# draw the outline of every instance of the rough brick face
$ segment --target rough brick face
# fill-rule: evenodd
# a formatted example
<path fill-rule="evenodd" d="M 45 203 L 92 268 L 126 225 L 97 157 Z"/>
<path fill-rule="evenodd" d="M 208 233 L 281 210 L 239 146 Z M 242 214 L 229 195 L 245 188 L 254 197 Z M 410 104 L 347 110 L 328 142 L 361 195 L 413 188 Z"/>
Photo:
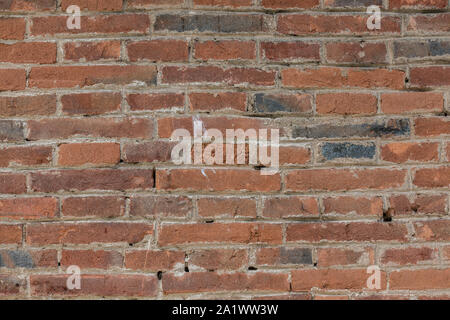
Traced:
<path fill-rule="evenodd" d="M 450 1 L 443 0 L 0 0 L 0 299 L 170 299 L 405 300 L 450 299 Z M 250 137 L 253 129 L 259 138 L 267 131 L 271 139 L 279 129 L 279 141 L 272 141 L 266 157 L 279 155 L 278 167 L 262 161 L 265 150 Z M 67 267 L 75 265 L 81 268 L 81 290 L 67 289 Z M 382 9 L 381 29 L 369 30 L 367 8 L 374 4 Z M 381 268 L 381 289 L 371 289 L 367 285 L 369 265 Z M 81 8 L 80 28 L 69 28 L 67 8 L 73 4 Z M 177 128 L 196 137 L 204 135 L 181 151 L 178 137 L 172 135 Z M 246 141 L 219 141 L 231 128 L 245 135 Z M 178 163 L 172 156 L 193 155 L 191 163 Z M 215 161 L 195 161 L 196 156 L 210 152 Z M 257 161 L 249 161 L 256 144 Z M 227 148 L 235 152 L 227 157 Z"/>

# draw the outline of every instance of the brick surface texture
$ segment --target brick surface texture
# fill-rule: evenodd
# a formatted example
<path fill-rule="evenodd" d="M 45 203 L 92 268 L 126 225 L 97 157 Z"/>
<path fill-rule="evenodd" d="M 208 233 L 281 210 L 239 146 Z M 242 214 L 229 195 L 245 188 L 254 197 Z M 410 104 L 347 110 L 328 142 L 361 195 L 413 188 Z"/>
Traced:
<path fill-rule="evenodd" d="M 9 0 L 0 2 L 0 299 L 91 298 L 148 299 L 194 298 L 211 299 L 438 299 L 450 296 L 450 0 Z M 175 129 L 193 130 L 193 120 L 201 120 L 205 129 L 280 129 L 280 170 L 272 175 L 261 175 L 261 166 L 245 161 L 241 164 L 174 164 L 170 155 L 175 143 L 169 138 Z M 366 24 L 370 4 L 382 7 L 381 29 L 369 30 Z M 76 265 L 81 268 L 81 289 L 67 290 L 67 267 Z M 81 29 L 68 29 L 66 9 L 73 4 L 81 7 Z M 368 266 L 380 266 L 380 288 L 367 288 Z"/>

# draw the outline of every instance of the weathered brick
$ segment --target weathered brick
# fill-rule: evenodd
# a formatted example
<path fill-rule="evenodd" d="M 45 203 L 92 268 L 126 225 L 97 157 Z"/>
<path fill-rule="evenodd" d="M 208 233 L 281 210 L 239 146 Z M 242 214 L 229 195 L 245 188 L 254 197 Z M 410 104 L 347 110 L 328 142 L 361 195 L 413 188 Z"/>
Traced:
<path fill-rule="evenodd" d="M 449 32 L 450 30 L 450 13 L 439 13 L 441 14 L 416 15 L 408 16 L 406 28 L 409 33 L 420 34 L 435 34 Z"/>
<path fill-rule="evenodd" d="M 439 93 L 419 92 L 409 92 L 407 93 L 386 93 L 381 95 L 381 112 L 388 114 L 399 114 L 413 112 L 418 112 L 422 113 L 429 112 L 438 112 L 443 110 L 443 103 L 444 105 L 443 95 Z"/>
<path fill-rule="evenodd" d="M 11 96 L 4 96 L 0 97 L 0 117 L 27 117 L 36 116 L 53 115 L 56 111 L 56 96 L 50 94 L 48 95 L 33 95 Z"/>
<path fill-rule="evenodd" d="M 329 241 L 337 242 L 349 241 L 398 241 L 403 242 L 407 240 L 407 230 L 406 225 L 399 223 L 389 223 L 373 222 L 369 223 L 363 222 L 329 222 L 325 223 L 300 223 L 288 225 L 286 233 L 286 241 L 293 241 L 314 242 Z"/>
<path fill-rule="evenodd" d="M 431 9 L 444 8 L 448 5 L 446 0 L 390 0 L 389 3 L 389 8 L 392 9 L 407 9 L 411 8 L 424 9 Z"/>
<path fill-rule="evenodd" d="M 351 143 L 324 143 L 320 145 L 320 154 L 325 161 L 344 160 L 361 160 L 374 159 L 376 151 L 376 147 L 374 143 Z"/>
<path fill-rule="evenodd" d="M 262 7 L 272 9 L 288 9 L 293 8 L 298 9 L 296 8 L 305 9 L 310 9 L 318 7 L 320 5 L 320 1 L 318 0 L 306 0 L 302 1 L 296 0 L 262 0 L 261 5 Z"/>
<path fill-rule="evenodd" d="M 326 214 L 353 215 L 351 214 L 362 215 L 372 215 L 381 216 L 383 212 L 383 202 L 381 197 L 367 197 L 340 196 L 336 197 L 328 197 L 323 199 L 324 213 Z"/>
<path fill-rule="evenodd" d="M 96 11 L 121 11 L 123 6 L 123 0 L 62 0 L 61 5 L 61 10 L 66 11 L 69 6 L 74 5 L 79 6 L 81 10 Z"/>
<path fill-rule="evenodd" d="M 26 85 L 26 73 L 24 69 L 0 69 L 0 91 L 15 91 L 24 90 Z M 0 27 L 1 29 L 1 24 Z"/>
<path fill-rule="evenodd" d="M 429 247 L 407 247 L 405 248 L 401 248 L 385 249 L 382 254 L 381 259 L 381 263 L 385 265 L 414 265 L 422 263 L 429 263 L 437 258 L 437 250 Z"/>
<path fill-rule="evenodd" d="M 156 297 L 158 288 L 158 281 L 155 275 L 142 275 L 134 274 L 130 275 L 124 274 L 83 274 L 81 278 L 82 285 L 80 290 L 67 290 L 66 282 L 69 275 L 32 275 L 30 278 L 31 296 L 88 296 L 111 297 L 129 296 L 132 297 Z"/>
<path fill-rule="evenodd" d="M 308 248 L 293 248 L 283 247 L 281 248 L 266 248 L 258 249 L 256 253 L 256 261 L 257 265 L 266 265 L 270 266 L 279 265 L 313 265 L 312 254 L 312 250 Z"/>
<path fill-rule="evenodd" d="M 189 55 L 188 42 L 181 40 L 170 40 L 152 40 L 148 41 L 132 42 L 127 44 L 127 48 L 129 59 L 132 61 L 152 61 L 156 62 L 161 61 L 167 62 L 172 61 L 187 61 Z"/>
<path fill-rule="evenodd" d="M 191 111 L 246 111 L 247 97 L 246 93 L 234 92 L 205 93 L 199 92 L 189 94 L 189 106 Z"/>
<path fill-rule="evenodd" d="M 132 111 L 143 111 L 147 110 L 151 111 L 168 110 L 184 110 L 184 95 L 180 93 L 161 93 L 141 94 L 137 93 L 135 94 L 129 94 L 127 97 L 127 101 Z"/>
<path fill-rule="evenodd" d="M 24 39 L 26 28 L 26 23 L 24 18 L 9 18 L 5 17 L 0 18 L 0 39 L 5 40 L 20 40 Z"/>
<path fill-rule="evenodd" d="M 22 147 L 11 147 L 1 148 L 0 159 L 0 167 L 11 167 L 32 166 L 36 166 L 47 165 L 51 164 L 53 151 L 51 146 L 26 146 Z"/>
<path fill-rule="evenodd" d="M 56 62 L 56 43 L 44 42 L 20 42 L 12 44 L 0 44 L 0 62 L 23 63 L 30 63 L 47 64 L 51 64 Z"/>
<path fill-rule="evenodd" d="M 124 162 L 130 163 L 153 162 L 171 162 L 171 153 L 172 149 L 176 143 L 172 142 L 162 141 L 153 141 L 151 142 L 146 142 L 138 144 L 125 144 L 123 147 L 123 158 Z"/>
<path fill-rule="evenodd" d="M 57 4 L 55 0 L 36 0 L 32 1 L 26 0 L 9 0 L 3 1 L 0 5 L 0 11 L 9 11 L 18 12 L 22 11 L 26 12 L 31 11 L 45 11 L 56 10 L 56 4 Z"/>
<path fill-rule="evenodd" d="M 72 265 L 76 265 L 82 269 L 108 269 L 116 267 L 121 268 L 123 264 L 123 258 L 122 254 L 117 251 L 105 250 L 63 250 L 60 263 L 62 267 L 68 267 Z"/>
<path fill-rule="evenodd" d="M 153 186 L 153 169 L 125 169 L 121 170 L 115 169 L 84 169 L 79 170 L 58 170 L 35 173 L 31 173 L 31 187 L 34 192 L 54 192 L 67 191 L 72 192 L 76 191 L 99 190 L 115 190 L 119 191 L 132 190 L 150 190 Z"/>
<path fill-rule="evenodd" d="M 305 94 L 268 94 L 260 93 L 255 95 L 254 108 L 255 112 L 266 113 L 282 112 L 286 112 L 303 113 L 312 112 L 311 95 Z"/>
<path fill-rule="evenodd" d="M 16 194 L 25 193 L 26 191 L 26 176 L 23 174 L 17 173 L 0 173 L 0 193 L 5 194 Z"/>
<path fill-rule="evenodd" d="M 26 288 L 27 287 L 26 280 L 25 278 L 16 276 L 15 275 L 5 274 L 0 274 L 0 296 L 14 296 L 18 295 L 25 294 Z"/>
<path fill-rule="evenodd" d="M 450 71 L 450 67 L 444 67 L 435 66 L 431 67 L 421 67 L 411 68 L 410 73 L 410 81 L 412 86 L 425 87 L 431 87 L 450 86 L 450 79 L 448 75 Z"/>
<path fill-rule="evenodd" d="M 161 190 L 214 191 L 258 191 L 263 192 L 276 191 L 280 190 L 281 179 L 279 174 L 269 175 L 261 175 L 259 171 L 255 170 L 245 170 L 208 169 L 173 169 L 169 170 L 156 170 L 156 189 Z"/>
<path fill-rule="evenodd" d="M 144 196 L 134 196 L 131 198 L 130 209 L 130 216 L 153 218 L 169 218 L 178 217 L 185 218 L 189 216 L 193 209 L 192 200 L 184 196 L 179 196 L 148 195 Z"/>
<path fill-rule="evenodd" d="M 69 42 L 64 44 L 64 56 L 65 60 L 83 62 L 89 61 L 110 60 L 119 60 L 121 55 L 121 50 L 120 41 L 104 41 L 88 42 Z"/>
<path fill-rule="evenodd" d="M 334 248 L 323 248 L 319 249 L 317 254 L 318 258 L 318 265 L 320 268 L 334 266 L 361 265 L 368 265 L 373 262 L 373 251 L 367 248 L 350 249 Z"/>
<path fill-rule="evenodd" d="M 316 95 L 316 109 L 317 113 L 327 115 L 342 115 L 365 114 L 375 114 L 377 111 L 377 100 L 376 96 L 370 94 L 354 93 L 326 93 Z"/>
<path fill-rule="evenodd" d="M 63 166 L 73 166 L 94 165 L 98 166 L 103 165 L 114 165 L 120 162 L 120 145 L 116 143 L 71 143 L 69 144 L 61 144 L 58 148 L 58 165 Z"/>
<path fill-rule="evenodd" d="M 111 196 L 101 196 L 93 197 L 87 196 L 89 197 L 70 197 L 62 200 L 62 215 L 65 217 L 76 217 L 85 218 L 89 217 L 102 218 L 107 218 L 123 216 L 125 212 L 125 199 L 121 197 Z"/>
<path fill-rule="evenodd" d="M 417 118 L 414 123 L 415 129 L 415 134 L 419 136 L 429 136 L 450 135 L 450 121 L 445 118 Z"/>
<path fill-rule="evenodd" d="M 446 210 L 446 197 L 442 195 L 434 195 L 420 194 L 411 199 L 405 195 L 394 195 L 389 198 L 390 208 L 394 208 L 393 212 L 394 216 L 399 215 L 426 214 L 445 214 Z"/>
<path fill-rule="evenodd" d="M 417 169 L 414 176 L 413 183 L 415 186 L 425 188 L 448 188 L 450 185 L 450 167 L 444 167 L 429 168 L 425 168 Z"/>
<path fill-rule="evenodd" d="M 235 223 L 201 223 L 199 224 L 163 224 L 160 228 L 158 242 L 160 246 L 205 243 L 235 243 L 239 244 L 260 243 L 281 243 L 282 237 L 282 232 L 281 225 L 277 224 Z"/>
<path fill-rule="evenodd" d="M 375 189 L 384 190 L 394 188 L 402 188 L 405 183 L 406 175 L 406 170 L 378 168 L 380 169 L 316 169 L 294 170 L 289 172 L 286 176 L 286 189 L 293 191 L 323 191 L 364 190 Z"/>
<path fill-rule="evenodd" d="M 414 162 L 418 161 L 423 162 L 437 161 L 439 157 L 438 151 L 439 145 L 436 143 L 425 143 L 403 142 L 393 142 L 382 145 L 381 150 L 381 159 L 385 161 L 393 162 L 397 163 Z"/>
<path fill-rule="evenodd" d="M 19 246 L 22 242 L 22 226 L 20 225 L 10 225 L 0 224 L 0 233 L 3 237 L 0 237 L 0 244 L 19 244 Z"/>
<path fill-rule="evenodd" d="M 20 198 L 4 199 L 0 199 L 0 218 L 5 218 L 17 220 L 48 219 L 54 218 L 58 215 L 59 207 L 58 200 L 54 198 L 48 197 L 42 198 Z"/>
<path fill-rule="evenodd" d="M 0 250 L 0 268 L 2 267 L 11 269 L 16 268 L 24 268 L 28 269 L 39 268 L 55 268 L 58 266 L 57 251 L 52 249 L 46 250 L 32 250 Z"/>
<path fill-rule="evenodd" d="M 222 217 L 227 218 L 232 218 L 249 217 L 256 218 L 256 204 L 255 199 L 247 198 L 239 198 L 235 197 L 231 198 L 229 197 L 225 198 L 223 197 L 219 198 L 213 197 L 215 198 L 202 198 L 198 199 L 197 203 L 198 211 L 199 216 L 203 217 L 220 218 Z"/>
<path fill-rule="evenodd" d="M 217 291 L 217 287 L 221 291 L 235 291 L 239 292 L 254 291 L 289 291 L 288 275 L 284 273 L 277 273 L 279 274 L 258 272 L 253 274 L 239 273 L 229 273 L 220 274 L 212 272 L 194 272 L 192 273 L 185 273 L 182 277 L 171 274 L 163 276 L 163 292 L 166 294 L 208 292 Z"/>
<path fill-rule="evenodd" d="M 326 54 L 328 62 L 341 63 L 375 64 L 387 63 L 387 49 L 384 43 L 338 42 L 333 43 L 326 44 Z"/>
<path fill-rule="evenodd" d="M 127 251 L 125 257 L 125 268 L 135 270 L 141 270 L 157 272 L 158 271 L 167 271 L 172 270 L 176 267 L 182 266 L 184 269 L 185 261 L 185 253 L 181 251 L 166 251 L 144 250 L 135 250 L 131 251 Z"/>
<path fill-rule="evenodd" d="M 411 290 L 442 289 L 446 289 L 448 283 L 450 279 L 450 269 L 423 269 L 419 270 L 403 270 L 393 271 L 389 276 L 389 282 L 391 290 L 400 290 L 404 289 Z"/>
<path fill-rule="evenodd" d="M 316 43 L 302 42 L 270 42 L 266 41 L 261 43 L 261 58 L 271 61 L 320 61 L 320 45 Z"/>
<path fill-rule="evenodd" d="M 188 251 L 188 261 L 190 267 L 201 268 L 209 271 L 224 270 L 236 270 L 240 269 L 244 267 L 248 264 L 248 254 L 246 250 L 242 249 L 219 249 L 197 250 Z"/>
<path fill-rule="evenodd" d="M 278 218 L 309 217 L 318 217 L 319 213 L 318 207 L 318 203 L 316 199 L 312 197 L 305 197 L 291 196 L 289 197 L 279 197 L 265 198 L 263 204 L 264 208 L 262 213 L 262 217 L 275 219 Z"/>
<path fill-rule="evenodd" d="M 428 221 L 418 222 L 414 223 L 414 227 L 416 231 L 416 235 L 418 239 L 425 241 L 449 241 L 450 237 L 450 222 L 447 220 L 434 220 L 432 221 Z"/>
<path fill-rule="evenodd" d="M 92 223 L 46 223 L 29 225 L 27 229 L 26 242 L 28 245 L 37 246 L 52 244 L 79 244 L 102 243 L 129 243 L 133 244 L 143 241 L 145 237 L 153 234 L 153 224 L 136 223 L 114 222 L 94 222 Z"/>
<path fill-rule="evenodd" d="M 256 58 L 256 43 L 252 41 L 222 40 L 224 41 L 210 41 L 196 42 L 194 49 L 194 57 L 197 59 L 206 61 L 211 60 L 235 60 L 239 59 L 244 60 L 251 60 Z"/>
<path fill-rule="evenodd" d="M 121 95 L 117 93 L 107 93 L 99 92 L 97 93 L 89 93 L 71 94 L 63 95 L 61 98 L 62 108 L 62 112 L 67 115 L 97 115 L 116 112 L 120 111 L 121 99 Z"/>

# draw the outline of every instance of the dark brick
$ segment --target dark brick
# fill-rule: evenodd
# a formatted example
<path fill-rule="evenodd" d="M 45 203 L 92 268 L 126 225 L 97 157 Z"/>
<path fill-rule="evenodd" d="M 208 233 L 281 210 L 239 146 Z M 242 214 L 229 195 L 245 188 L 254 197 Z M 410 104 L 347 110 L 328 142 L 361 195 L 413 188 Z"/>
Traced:
<path fill-rule="evenodd" d="M 325 2 L 325 6 L 327 7 L 331 7 L 335 8 L 340 7 L 359 8 L 363 7 L 365 8 L 371 5 L 375 5 L 382 6 L 383 2 L 382 0 L 326 0 Z"/>
<path fill-rule="evenodd" d="M 34 267 L 34 264 L 33 259 L 29 252 L 17 250 L 16 251 L 10 250 L 8 252 L 9 257 L 12 261 L 15 266 L 18 267 L 23 268 L 27 268 L 29 269 Z"/>
<path fill-rule="evenodd" d="M 192 201 L 188 197 L 180 196 L 137 196 L 131 198 L 130 213 L 131 216 L 158 217 L 187 217 L 192 210 Z"/>
<path fill-rule="evenodd" d="M 311 102 L 311 96 L 304 94 L 285 95 L 281 94 L 265 94 L 261 93 L 255 95 L 255 111 L 258 112 L 272 113 L 273 112 L 308 112 L 312 111 Z"/>
<path fill-rule="evenodd" d="M 450 53 L 450 41 L 431 40 L 429 43 L 430 43 L 430 52 L 431 56 L 436 56 L 449 55 Z"/>
<path fill-rule="evenodd" d="M 376 151 L 376 147 L 374 143 L 367 144 L 347 143 L 326 143 L 321 146 L 321 153 L 323 157 L 327 160 L 332 160 L 342 158 L 360 159 L 364 158 L 373 159 Z"/>
<path fill-rule="evenodd" d="M 182 15 L 164 14 L 156 17 L 156 21 L 154 27 L 155 32 L 164 30 L 180 32 L 189 32 L 193 31 L 204 32 L 226 33 L 245 32 L 261 32 L 266 30 L 264 15 L 249 15 L 245 14 L 235 15 L 216 15 L 212 14 L 192 15 Z"/>
<path fill-rule="evenodd" d="M 312 250 L 307 248 L 297 248 L 291 249 L 285 248 L 281 248 L 280 251 L 280 262 L 283 264 L 312 264 Z"/>
<path fill-rule="evenodd" d="M 399 57 L 413 58 L 416 57 L 424 57 L 429 56 L 429 47 L 428 42 L 424 41 L 419 42 L 405 41 L 395 41 L 394 44 L 394 57 L 398 58 Z"/>
<path fill-rule="evenodd" d="M 410 131 L 410 125 L 408 119 L 392 119 L 388 120 L 380 120 L 356 124 L 347 123 L 339 124 L 332 123 L 313 125 L 295 126 L 292 132 L 293 138 L 334 138 L 359 137 L 384 137 L 405 135 L 409 135 Z"/>
<path fill-rule="evenodd" d="M 24 136 L 23 123 L 15 121 L 9 120 L 0 120 L 0 141 L 19 141 L 24 139 Z"/>

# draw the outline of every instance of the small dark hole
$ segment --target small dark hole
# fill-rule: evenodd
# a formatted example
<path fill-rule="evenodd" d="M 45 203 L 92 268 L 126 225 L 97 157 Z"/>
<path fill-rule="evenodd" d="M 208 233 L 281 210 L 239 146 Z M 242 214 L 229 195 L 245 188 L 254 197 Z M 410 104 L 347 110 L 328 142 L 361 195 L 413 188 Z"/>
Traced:
<path fill-rule="evenodd" d="M 214 223 L 214 220 L 208 220 L 206 221 L 205 222 L 205 223 L 210 224 L 210 223 Z"/>
<path fill-rule="evenodd" d="M 129 243 L 130 248 L 132 245 L 133 247 L 133 243 Z"/>
<path fill-rule="evenodd" d="M 157 274 L 157 278 L 160 280 L 162 280 L 162 273 L 163 275 L 162 271 L 158 271 Z"/>
<path fill-rule="evenodd" d="M 383 221 L 386 222 L 391 222 L 392 220 L 392 216 L 394 212 L 394 209 L 393 208 L 389 208 L 388 210 L 383 212 Z"/>
<path fill-rule="evenodd" d="M 184 268 L 185 272 L 189 272 L 189 270 L 188 266 L 185 266 L 185 270 Z"/>
<path fill-rule="evenodd" d="M 247 269 L 250 271 L 254 271 L 259 270 L 255 267 L 251 266 Z"/>

